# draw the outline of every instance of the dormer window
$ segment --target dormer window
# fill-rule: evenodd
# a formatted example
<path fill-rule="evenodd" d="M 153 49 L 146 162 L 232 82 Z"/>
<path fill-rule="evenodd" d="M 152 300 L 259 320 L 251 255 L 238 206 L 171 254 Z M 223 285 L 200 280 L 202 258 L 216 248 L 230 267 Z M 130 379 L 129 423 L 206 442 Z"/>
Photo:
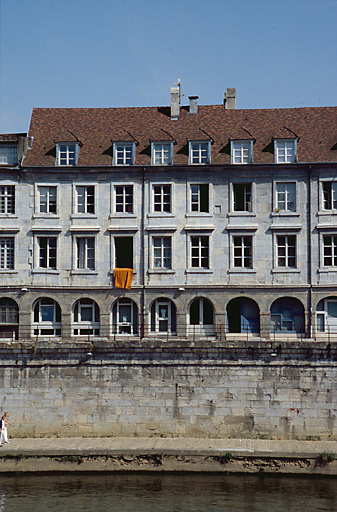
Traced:
<path fill-rule="evenodd" d="M 57 154 L 56 165 L 63 166 L 74 166 L 77 164 L 78 156 L 78 144 L 57 144 Z"/>
<path fill-rule="evenodd" d="M 135 143 L 130 142 L 126 143 L 114 143 L 113 165 L 133 165 L 135 156 Z"/>
<path fill-rule="evenodd" d="M 211 142 L 189 142 L 189 164 L 209 164 L 211 155 Z"/>
<path fill-rule="evenodd" d="M 274 143 L 275 163 L 295 163 L 297 160 L 297 139 L 292 140 L 288 140 L 274 139 Z"/>
<path fill-rule="evenodd" d="M 173 142 L 167 142 L 162 143 L 158 142 L 151 142 L 151 161 L 152 165 L 171 165 L 173 161 Z"/>
<path fill-rule="evenodd" d="M 1 145 L 0 148 L 0 165 L 17 165 L 18 163 L 18 155 L 17 146 L 15 145 L 11 145 L 5 146 Z"/>
<path fill-rule="evenodd" d="M 244 141 L 236 140 L 238 141 L 233 140 L 231 143 L 231 164 L 248 164 L 252 163 L 253 159 L 253 140 L 249 141 Z"/>

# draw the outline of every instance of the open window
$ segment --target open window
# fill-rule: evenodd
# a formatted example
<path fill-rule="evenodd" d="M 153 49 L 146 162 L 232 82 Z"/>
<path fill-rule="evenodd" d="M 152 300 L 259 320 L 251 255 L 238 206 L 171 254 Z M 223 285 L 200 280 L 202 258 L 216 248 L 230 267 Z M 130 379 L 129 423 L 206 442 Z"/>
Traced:
<path fill-rule="evenodd" d="M 41 298 L 35 303 L 33 313 L 33 334 L 36 336 L 61 336 L 61 309 L 58 303 L 54 300 L 50 298 Z"/>
<path fill-rule="evenodd" d="M 133 237 L 129 236 L 115 236 L 114 239 L 115 261 L 115 268 L 129 268 L 133 269 Z"/>

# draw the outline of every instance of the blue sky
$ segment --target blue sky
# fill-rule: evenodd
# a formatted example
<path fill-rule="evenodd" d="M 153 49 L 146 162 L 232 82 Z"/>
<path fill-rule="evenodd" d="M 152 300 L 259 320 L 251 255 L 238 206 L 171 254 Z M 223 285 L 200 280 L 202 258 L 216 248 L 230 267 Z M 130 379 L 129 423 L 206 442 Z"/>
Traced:
<path fill-rule="evenodd" d="M 170 86 L 180 77 L 182 85 L 182 103 L 188 103 L 188 95 L 199 95 L 199 104 L 220 104 L 226 87 L 237 87 L 237 108 L 262 108 L 336 105 L 337 79 L 337 0 L 89 0 L 0 0 L 0 133 L 28 131 L 30 115 L 33 107 L 96 107 L 169 105 L 170 99 Z"/>

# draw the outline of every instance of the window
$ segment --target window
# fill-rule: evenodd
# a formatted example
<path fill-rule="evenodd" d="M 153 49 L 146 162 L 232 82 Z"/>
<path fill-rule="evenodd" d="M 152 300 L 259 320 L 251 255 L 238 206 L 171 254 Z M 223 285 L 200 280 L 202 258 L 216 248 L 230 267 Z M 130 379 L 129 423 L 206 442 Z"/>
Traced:
<path fill-rule="evenodd" d="M 275 158 L 275 163 L 294 163 L 296 160 L 296 140 L 274 140 L 275 148 L 274 146 Z"/>
<path fill-rule="evenodd" d="M 191 268 L 200 268 L 209 269 L 209 236 L 191 236 Z"/>
<path fill-rule="evenodd" d="M 125 236 L 115 236 L 114 239 L 115 261 L 115 268 L 128 268 L 133 269 L 133 237 Z"/>
<path fill-rule="evenodd" d="M 324 235 L 323 238 L 323 264 L 324 266 L 328 266 L 337 267 L 337 235 Z"/>
<path fill-rule="evenodd" d="M 189 310 L 189 322 L 190 326 L 188 330 L 189 333 L 194 334 L 196 333 L 208 335 L 214 335 L 215 331 L 214 320 L 214 311 L 212 303 L 208 299 L 200 298 L 196 298 L 191 304 Z"/>
<path fill-rule="evenodd" d="M 52 336 L 61 336 L 61 309 L 58 303 L 52 299 L 46 298 L 42 298 L 37 301 L 34 307 L 34 318 L 33 331 L 35 336 L 39 335 Z"/>
<path fill-rule="evenodd" d="M 153 268 L 158 269 L 172 269 L 171 258 L 171 250 L 172 252 L 171 243 L 171 237 L 153 237 L 152 242 L 153 240 Z"/>
<path fill-rule="evenodd" d="M 331 181 L 327 182 L 322 182 L 323 202 L 323 209 L 326 210 L 336 210 L 337 208 L 337 181 Z"/>
<path fill-rule="evenodd" d="M 114 334 L 127 335 L 138 335 L 138 309 L 136 304 L 130 299 L 124 298 L 120 298 L 114 303 L 113 310 L 113 328 L 112 330 Z"/>
<path fill-rule="evenodd" d="M 18 306 L 16 302 L 12 299 L 8 298 L 0 298 L 0 338 L 5 338 L 18 339 L 18 333 L 19 311 Z"/>
<path fill-rule="evenodd" d="M 292 212 L 296 211 L 296 184 L 292 182 L 287 183 L 276 183 L 276 209 L 279 211 L 288 211 Z"/>
<path fill-rule="evenodd" d="M 133 185 L 119 185 L 115 187 L 115 213 L 133 213 Z"/>
<path fill-rule="evenodd" d="M 38 237 L 38 267 L 48 269 L 55 270 L 57 267 L 57 237 Z"/>
<path fill-rule="evenodd" d="M 252 236 L 233 236 L 234 256 L 234 267 L 248 268 L 252 268 Z"/>
<path fill-rule="evenodd" d="M 12 237 L 7 238 L 1 237 L 0 240 L 0 269 L 3 270 L 10 270 L 14 269 L 14 238 Z"/>
<path fill-rule="evenodd" d="M 190 184 L 191 204 L 191 212 L 209 212 L 209 184 Z"/>
<path fill-rule="evenodd" d="M 75 303 L 73 314 L 73 335 L 82 335 L 86 336 L 91 335 L 100 336 L 100 317 L 99 308 L 96 302 L 91 299 L 83 298 Z"/>
<path fill-rule="evenodd" d="M 171 185 L 153 185 L 153 208 L 154 212 L 169 213 L 171 212 Z"/>
<path fill-rule="evenodd" d="M 175 305 L 171 300 L 162 298 L 164 299 L 157 299 L 152 303 L 151 310 L 151 331 L 154 332 L 159 333 L 176 334 L 176 309 Z"/>
<path fill-rule="evenodd" d="M 0 186 L 0 213 L 5 214 L 15 214 L 15 186 L 13 185 L 6 185 L 4 186 Z"/>
<path fill-rule="evenodd" d="M 38 186 L 39 200 L 39 213 L 45 213 L 56 214 L 56 204 L 57 190 L 55 186 Z"/>
<path fill-rule="evenodd" d="M 152 165 L 171 165 L 173 160 L 173 143 L 151 143 L 152 157 Z"/>
<path fill-rule="evenodd" d="M 58 144 L 57 147 L 57 154 L 56 165 L 63 166 L 73 166 L 77 164 L 78 152 L 78 144 Z"/>
<path fill-rule="evenodd" d="M 296 235 L 277 235 L 277 265 L 280 267 L 296 268 Z"/>
<path fill-rule="evenodd" d="M 91 214 L 95 213 L 95 186 L 76 186 L 77 202 L 77 213 Z"/>
<path fill-rule="evenodd" d="M 241 211 L 252 212 L 252 184 L 241 184 L 237 183 L 233 185 L 234 207 L 234 211 Z"/>
<path fill-rule="evenodd" d="M 189 142 L 189 164 L 206 164 L 210 163 L 210 148 L 211 150 L 210 142 Z"/>
<path fill-rule="evenodd" d="M 77 269 L 86 270 L 95 270 L 95 237 L 77 237 L 76 240 L 77 257 L 76 262 Z"/>
<path fill-rule="evenodd" d="M 114 165 L 133 165 L 134 161 L 134 143 L 115 143 L 114 146 Z"/>
<path fill-rule="evenodd" d="M 18 162 L 18 155 L 17 146 L 13 145 L 14 146 L 0 146 L 0 165 L 16 165 Z"/>
<path fill-rule="evenodd" d="M 253 145 L 253 141 L 231 141 L 231 160 L 233 164 L 247 164 L 252 163 Z"/>

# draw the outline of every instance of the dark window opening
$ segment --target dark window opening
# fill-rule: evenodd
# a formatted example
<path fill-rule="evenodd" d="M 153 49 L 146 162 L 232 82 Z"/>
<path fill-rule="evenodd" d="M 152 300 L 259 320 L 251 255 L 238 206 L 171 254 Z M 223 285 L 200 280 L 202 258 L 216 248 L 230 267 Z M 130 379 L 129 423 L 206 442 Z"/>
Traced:
<path fill-rule="evenodd" d="M 234 184 L 234 211 L 252 211 L 251 196 L 251 184 Z"/>
<path fill-rule="evenodd" d="M 133 268 L 133 237 L 115 237 L 115 268 Z"/>

